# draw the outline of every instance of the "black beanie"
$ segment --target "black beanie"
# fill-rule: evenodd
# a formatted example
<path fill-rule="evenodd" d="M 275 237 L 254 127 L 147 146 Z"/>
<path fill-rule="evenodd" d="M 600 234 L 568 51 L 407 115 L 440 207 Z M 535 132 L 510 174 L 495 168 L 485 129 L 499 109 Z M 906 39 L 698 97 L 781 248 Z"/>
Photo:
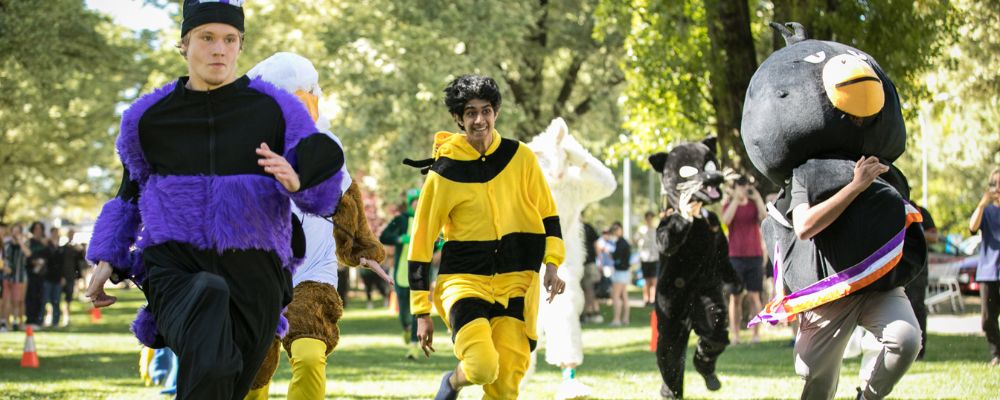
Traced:
<path fill-rule="evenodd" d="M 183 19 L 181 31 L 181 38 L 194 28 L 209 23 L 221 23 L 231 25 L 241 32 L 244 32 L 244 15 L 242 7 L 243 0 L 184 0 L 183 9 Z"/>

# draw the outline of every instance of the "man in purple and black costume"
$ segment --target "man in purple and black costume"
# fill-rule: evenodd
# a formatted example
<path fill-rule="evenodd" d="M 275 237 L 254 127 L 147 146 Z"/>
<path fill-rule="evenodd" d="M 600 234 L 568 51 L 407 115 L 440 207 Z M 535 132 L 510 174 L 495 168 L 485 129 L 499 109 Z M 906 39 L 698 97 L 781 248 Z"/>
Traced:
<path fill-rule="evenodd" d="M 106 280 L 131 279 L 144 290 L 148 305 L 140 312 L 132 328 L 141 342 L 153 348 L 168 346 L 179 356 L 178 399 L 243 399 L 276 333 L 287 328 L 287 323 L 279 324 L 280 312 L 291 299 L 290 277 L 293 266 L 293 225 L 289 198 L 305 213 L 326 216 L 333 214 L 341 195 L 343 151 L 333 139 L 319 132 L 304 105 L 293 95 L 259 79 L 236 76 L 236 61 L 242 48 L 244 31 L 242 1 L 184 0 L 181 40 L 178 46 L 188 65 L 188 75 L 138 99 L 123 115 L 117 149 L 125 169 L 118 194 L 104 206 L 96 224 L 86 259 L 98 264 L 87 293 L 97 307 L 110 305 L 116 300 L 102 291 Z"/>

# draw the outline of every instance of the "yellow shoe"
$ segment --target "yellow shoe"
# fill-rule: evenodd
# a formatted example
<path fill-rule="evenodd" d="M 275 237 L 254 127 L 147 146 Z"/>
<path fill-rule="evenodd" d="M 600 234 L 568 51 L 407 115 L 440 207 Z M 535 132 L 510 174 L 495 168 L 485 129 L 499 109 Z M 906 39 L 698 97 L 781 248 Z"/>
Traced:
<path fill-rule="evenodd" d="M 406 358 L 414 361 L 419 360 L 422 352 L 419 346 L 415 343 L 411 343 L 407 352 Z"/>

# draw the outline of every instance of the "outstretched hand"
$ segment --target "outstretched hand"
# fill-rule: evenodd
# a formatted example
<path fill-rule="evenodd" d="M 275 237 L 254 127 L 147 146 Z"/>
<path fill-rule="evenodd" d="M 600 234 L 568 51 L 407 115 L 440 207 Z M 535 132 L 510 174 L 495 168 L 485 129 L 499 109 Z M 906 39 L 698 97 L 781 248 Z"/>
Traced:
<path fill-rule="evenodd" d="M 284 157 L 270 150 L 266 143 L 261 143 L 260 147 L 255 150 L 256 154 L 261 157 L 258 161 L 258 164 L 263 167 L 266 172 L 274 176 L 277 181 L 289 192 L 297 192 L 300 188 L 299 176 Z"/>
<path fill-rule="evenodd" d="M 362 257 L 360 260 L 360 265 L 368 268 L 375 272 L 378 276 L 388 283 L 390 286 L 394 286 L 394 281 L 385 271 L 378 263 L 373 260 L 367 259 Z"/>
<path fill-rule="evenodd" d="M 686 220 L 690 221 L 694 218 L 699 216 L 701 211 L 702 202 L 692 199 L 695 192 L 689 191 L 683 191 L 679 198 L 679 207 L 681 216 Z"/>
<path fill-rule="evenodd" d="M 113 304 L 117 301 L 117 297 L 108 295 L 104 290 L 104 286 L 110 277 L 113 271 L 109 263 L 101 260 L 95 268 L 85 294 L 91 301 L 94 307 L 100 308 L 109 306 Z"/>
<path fill-rule="evenodd" d="M 564 281 L 557 276 L 557 266 L 551 263 L 547 263 L 543 283 L 546 290 L 549 294 L 546 302 L 550 303 L 554 300 L 555 296 L 564 292 L 566 285 Z"/>
<path fill-rule="evenodd" d="M 867 189 L 878 176 L 888 171 L 889 167 L 880 163 L 878 158 L 874 156 L 866 157 L 862 156 L 856 163 L 854 169 L 854 176 L 852 182 L 862 189 Z"/>
<path fill-rule="evenodd" d="M 431 353 L 436 351 L 433 347 L 433 330 L 434 332 L 433 321 L 429 315 L 423 315 L 416 318 L 417 324 L 417 335 L 419 344 L 428 359 Z"/>

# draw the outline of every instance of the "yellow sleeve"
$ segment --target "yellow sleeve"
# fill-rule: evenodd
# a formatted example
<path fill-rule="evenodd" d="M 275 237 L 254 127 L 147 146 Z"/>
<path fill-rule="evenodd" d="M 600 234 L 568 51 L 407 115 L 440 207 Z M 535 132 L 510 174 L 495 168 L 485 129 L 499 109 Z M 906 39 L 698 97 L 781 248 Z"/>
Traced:
<path fill-rule="evenodd" d="M 552 197 L 550 188 L 533 153 L 529 151 L 529 159 L 525 166 L 528 176 L 528 191 L 541 218 L 545 229 L 545 239 L 546 245 L 543 263 L 551 263 L 559 267 L 563 262 L 565 255 L 565 248 L 561 233 L 561 227 L 556 205 Z"/>
<path fill-rule="evenodd" d="M 431 262 L 434 251 L 434 246 L 449 210 L 444 197 L 438 195 L 438 187 L 441 179 L 435 172 L 430 172 L 425 181 L 420 194 L 414 218 L 414 225 L 409 248 L 408 263 L 410 291 L 411 313 L 417 316 L 430 313 L 431 306 L 428 295 L 430 283 L 430 274 Z"/>

